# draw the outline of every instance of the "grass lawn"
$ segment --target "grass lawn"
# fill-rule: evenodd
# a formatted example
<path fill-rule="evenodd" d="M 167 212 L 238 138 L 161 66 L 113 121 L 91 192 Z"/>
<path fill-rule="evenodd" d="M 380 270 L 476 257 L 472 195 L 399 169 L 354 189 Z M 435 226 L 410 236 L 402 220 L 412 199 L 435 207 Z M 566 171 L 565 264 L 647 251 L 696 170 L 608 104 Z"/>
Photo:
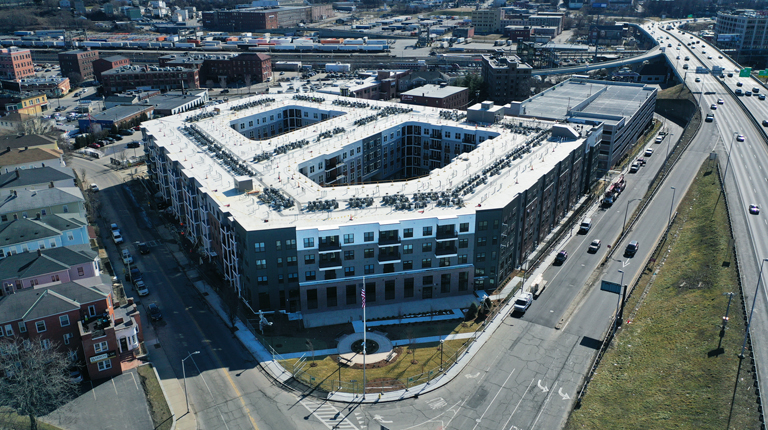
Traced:
<path fill-rule="evenodd" d="M 413 350 L 408 347 L 396 348 L 401 353 L 389 364 L 382 367 L 366 369 L 367 392 L 376 392 L 401 389 L 415 385 L 437 377 L 441 359 L 439 342 L 420 344 Z M 324 390 L 333 391 L 337 389 L 339 374 L 339 367 L 334 356 L 316 357 L 314 362 L 317 367 L 311 367 L 308 363 L 304 368 L 306 375 L 315 378 L 310 385 L 314 387 L 318 385 Z M 342 366 L 341 373 L 343 392 L 362 392 L 363 370 Z M 444 341 L 443 359 L 444 369 L 448 367 L 450 360 L 468 340 L 467 339 Z M 290 371 L 298 359 L 282 360 L 281 365 Z M 436 371 L 430 376 L 421 374 L 430 371 Z M 356 386 L 348 381 L 358 381 Z M 309 357 L 306 362 L 311 363 L 313 359 Z M 410 383 L 407 378 L 415 378 Z M 417 364 L 411 363 L 415 359 Z"/>
<path fill-rule="evenodd" d="M 141 366 L 137 368 L 141 379 L 141 384 L 146 394 L 149 406 L 151 417 L 156 430 L 170 430 L 173 422 L 170 410 L 157 377 L 151 364 Z"/>
<path fill-rule="evenodd" d="M 3 407 L 4 408 L 0 408 L 0 429 L 17 430 L 26 430 L 30 429 L 30 422 L 28 416 L 21 416 L 11 409 Z M 37 430 L 61 430 L 60 428 L 44 422 L 37 420 Z"/>
<path fill-rule="evenodd" d="M 591 383 L 579 409 L 573 410 L 565 429 L 759 429 L 754 380 L 749 359 L 742 361 L 738 358 L 745 330 L 734 255 L 729 247 L 730 236 L 727 217 L 716 172 L 705 164 L 679 207 L 679 215 L 673 226 L 673 236 L 683 222 L 677 238 L 664 246 L 672 247 L 665 263 L 657 268 L 658 274 L 630 324 L 625 324 L 604 357 Z M 650 273 L 646 271 L 626 307 L 625 318 L 632 314 L 650 277 Z M 735 292 L 726 329 L 720 330 L 728 301 L 727 292 Z"/>

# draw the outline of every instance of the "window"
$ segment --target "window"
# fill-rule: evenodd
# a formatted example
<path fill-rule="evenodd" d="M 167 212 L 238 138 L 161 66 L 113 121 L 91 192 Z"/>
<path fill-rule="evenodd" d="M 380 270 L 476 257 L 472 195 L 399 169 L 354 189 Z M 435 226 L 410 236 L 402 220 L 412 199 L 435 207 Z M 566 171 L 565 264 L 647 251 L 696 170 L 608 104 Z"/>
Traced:
<path fill-rule="evenodd" d="M 411 260 L 405 260 L 407 261 L 403 261 L 403 270 L 412 270 L 413 268 L 413 261 Z"/>
<path fill-rule="evenodd" d="M 373 258 L 374 256 L 374 249 L 372 248 L 367 248 L 369 249 L 364 249 L 364 258 Z"/>
<path fill-rule="evenodd" d="M 349 305 L 353 305 L 357 303 L 357 286 L 355 285 L 348 285 L 344 288 L 346 288 L 346 304 Z"/>
<path fill-rule="evenodd" d="M 49 349 L 51 347 L 51 343 L 49 339 L 41 339 L 41 341 L 40 341 L 42 349 L 45 350 Z"/>
<path fill-rule="evenodd" d="M 395 281 L 393 280 L 388 280 L 386 281 L 385 282 L 385 300 L 394 300 L 395 298 Z"/>
<path fill-rule="evenodd" d="M 289 282 L 297 282 L 298 280 L 298 273 L 294 272 L 295 273 L 290 273 L 288 274 L 288 278 Z"/>
<path fill-rule="evenodd" d="M 468 239 L 459 239 L 458 243 L 458 247 L 461 248 L 468 248 Z"/>
<path fill-rule="evenodd" d="M 286 258 L 287 265 L 290 266 L 296 266 L 298 261 L 296 256 L 290 256 Z"/>
<path fill-rule="evenodd" d="M 289 250 L 295 250 L 296 248 L 296 240 L 294 239 L 289 239 L 291 240 L 286 240 L 286 249 Z"/>
<path fill-rule="evenodd" d="M 463 254 L 458 256 L 458 264 L 467 264 L 468 259 L 468 255 L 467 254 Z"/>
<path fill-rule="evenodd" d="M 403 231 L 403 235 L 405 238 L 409 238 L 413 237 L 413 228 L 405 228 Z"/>
<path fill-rule="evenodd" d="M 256 260 L 256 269 L 266 269 L 266 260 L 262 259 L 263 260 Z"/>
<path fill-rule="evenodd" d="M 426 258 L 422 260 L 422 268 L 428 268 L 432 267 L 432 262 L 431 258 Z"/>
<path fill-rule="evenodd" d="M 67 232 L 67 238 L 69 241 L 73 241 L 74 240 L 74 236 L 72 232 Z"/>
<path fill-rule="evenodd" d="M 431 252 L 432 250 L 432 243 L 430 242 L 426 242 L 428 243 L 422 243 L 422 252 Z"/>
<path fill-rule="evenodd" d="M 20 333 L 25 333 L 27 332 L 26 325 L 24 322 L 19 322 L 18 325 Z"/>
<path fill-rule="evenodd" d="M 354 243 L 354 234 L 344 234 L 343 239 L 345 244 L 349 244 Z"/>
<path fill-rule="evenodd" d="M 304 248 L 310 248 L 314 247 L 314 238 L 303 238 Z"/>
<path fill-rule="evenodd" d="M 7 336 L 13 336 L 14 332 L 13 330 L 13 326 L 10 324 L 6 324 L 4 328 L 5 334 Z M 0 334 L 2 334 L 2 330 L 0 330 Z"/>
<path fill-rule="evenodd" d="M 282 257 L 278 257 L 276 263 L 278 267 L 282 267 L 283 263 L 283 259 Z"/>
<path fill-rule="evenodd" d="M 316 279 L 316 272 L 314 271 L 306 271 L 305 273 L 305 277 L 307 281 L 317 280 Z"/>
<path fill-rule="evenodd" d="M 71 333 L 67 333 L 63 335 L 63 341 L 65 345 L 68 345 L 70 343 L 70 339 L 72 339 L 74 335 Z"/>
<path fill-rule="evenodd" d="M 487 238 L 485 237 L 478 237 L 477 240 L 477 246 L 485 246 L 487 242 Z"/>
<path fill-rule="evenodd" d="M 374 274 L 375 272 L 374 265 L 365 265 L 364 268 L 364 273 L 367 274 Z"/>
<path fill-rule="evenodd" d="M 329 307 L 336 307 L 338 303 L 337 291 L 337 287 L 330 287 L 326 289 L 326 306 Z"/>
<path fill-rule="evenodd" d="M 354 260 L 354 250 L 349 250 L 351 251 L 344 251 L 344 259 L 347 260 Z"/>
<path fill-rule="evenodd" d="M 344 268 L 344 272 L 345 276 L 354 276 L 355 274 L 355 267 L 353 266 L 349 266 Z"/>
<path fill-rule="evenodd" d="M 412 254 L 413 252 L 413 245 L 403 245 L 403 254 Z"/>
<path fill-rule="evenodd" d="M 95 305 L 90 305 L 88 308 L 88 315 L 91 316 L 95 316 L 96 314 L 96 309 Z"/>
<path fill-rule="evenodd" d="M 262 285 L 266 285 L 268 284 L 268 280 L 267 276 L 258 276 L 257 279 L 257 284 Z"/>
<path fill-rule="evenodd" d="M 445 267 L 450 266 L 450 258 L 446 257 L 439 259 L 439 267 Z"/>
<path fill-rule="evenodd" d="M 404 281 L 404 298 L 413 298 L 414 296 L 414 278 L 406 278 Z"/>
<path fill-rule="evenodd" d="M 374 282 L 369 282 L 365 284 L 366 297 L 366 301 L 369 302 L 375 302 L 376 300 L 376 283 Z"/>
<path fill-rule="evenodd" d="M 486 221 L 480 221 L 478 224 L 478 231 L 486 231 L 488 228 L 488 222 Z"/>
<path fill-rule="evenodd" d="M 64 213 L 68 213 L 69 211 L 68 212 L 68 207 L 67 205 L 63 205 L 63 211 Z"/>
<path fill-rule="evenodd" d="M 423 227 L 423 236 L 431 236 L 432 234 L 432 227 L 430 226 L 426 227 Z"/>
<path fill-rule="evenodd" d="M 370 242 L 374 241 L 374 232 L 365 232 L 364 235 L 364 241 L 366 242 Z"/>
<path fill-rule="evenodd" d="M 94 349 L 95 353 L 102 353 L 107 351 L 108 349 L 108 341 L 104 341 L 94 344 Z"/>
<path fill-rule="evenodd" d="M 105 360 L 97 363 L 98 371 L 104 371 L 112 368 L 111 360 Z"/>
<path fill-rule="evenodd" d="M 277 240 L 275 246 L 277 251 L 281 251 L 282 249 L 282 242 L 279 240 Z"/>
<path fill-rule="evenodd" d="M 265 243 L 261 242 L 260 243 L 256 243 L 254 244 L 255 250 L 255 252 L 264 252 L 265 250 Z"/>
<path fill-rule="evenodd" d="M 304 255 L 304 264 L 308 264 L 307 265 L 311 264 L 315 264 L 315 255 L 313 254 L 309 255 L 308 253 L 308 255 Z"/>
<path fill-rule="evenodd" d="M 38 333 L 41 333 L 46 331 L 46 326 L 45 321 L 38 321 L 34 324 L 36 325 L 36 329 Z"/>
<path fill-rule="evenodd" d="M 485 268 L 480 267 L 476 267 L 475 270 L 475 276 L 478 277 L 485 276 Z"/>
<path fill-rule="evenodd" d="M 84 276 L 84 268 L 82 267 L 78 267 L 77 274 L 78 272 L 78 276 Z"/>
<path fill-rule="evenodd" d="M 433 284 L 433 276 L 429 275 L 427 276 L 423 276 L 422 281 L 422 285 L 427 286 L 429 286 Z"/>
<path fill-rule="evenodd" d="M 476 254 L 475 262 L 484 262 L 486 259 L 486 254 L 485 252 L 481 252 Z"/>
<path fill-rule="evenodd" d="M 60 322 L 60 326 L 63 327 L 69 326 L 70 324 L 69 316 L 67 315 L 61 315 L 59 318 Z"/>
<path fill-rule="evenodd" d="M 60 276 L 57 274 L 51 276 L 51 282 L 56 282 L 60 281 Z"/>
<path fill-rule="evenodd" d="M 307 308 L 310 309 L 318 309 L 317 289 L 309 289 L 311 290 L 307 290 Z"/>

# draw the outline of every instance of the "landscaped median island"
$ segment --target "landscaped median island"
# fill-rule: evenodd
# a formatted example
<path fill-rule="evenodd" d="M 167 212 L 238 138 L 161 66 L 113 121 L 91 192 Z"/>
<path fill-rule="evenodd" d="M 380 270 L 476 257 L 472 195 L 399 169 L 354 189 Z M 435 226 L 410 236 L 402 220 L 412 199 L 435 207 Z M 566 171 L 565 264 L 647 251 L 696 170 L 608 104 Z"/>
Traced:
<path fill-rule="evenodd" d="M 171 429 L 173 422 L 173 418 L 165 397 L 156 374 L 152 365 L 150 364 L 137 367 L 141 380 L 141 384 L 145 392 L 155 430 L 167 430 Z"/>
<path fill-rule="evenodd" d="M 579 408 L 574 410 L 569 418 L 566 429 L 656 428 L 661 429 L 755 429 L 760 427 L 752 368 L 749 355 L 742 361 L 738 356 L 744 339 L 745 323 L 733 250 L 729 248 L 730 230 L 717 172 L 712 164 L 705 163 L 678 209 L 679 213 L 658 259 L 658 266 L 646 270 L 626 306 L 624 324 L 600 363 Z M 728 303 L 728 292 L 734 293 L 727 324 L 723 331 L 723 321 Z M 657 274 L 641 303 L 642 293 L 650 281 L 654 270 Z"/>

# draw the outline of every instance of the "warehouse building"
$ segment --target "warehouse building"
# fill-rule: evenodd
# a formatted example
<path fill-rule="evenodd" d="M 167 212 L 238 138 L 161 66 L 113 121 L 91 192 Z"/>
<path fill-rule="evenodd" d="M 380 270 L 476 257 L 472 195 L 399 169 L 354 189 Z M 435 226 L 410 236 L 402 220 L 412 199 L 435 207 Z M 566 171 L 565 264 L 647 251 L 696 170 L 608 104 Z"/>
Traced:
<path fill-rule="evenodd" d="M 148 175 L 185 230 L 189 244 L 204 260 L 218 265 L 229 285 L 255 310 L 280 310 L 301 315 L 306 327 L 317 323 L 311 315 L 326 314 L 342 320 L 359 319 L 361 287 L 365 286 L 369 311 L 382 317 L 397 315 L 403 307 L 428 309 L 437 302 L 467 306 L 481 290 L 493 290 L 508 277 L 578 202 L 587 187 L 584 158 L 598 142 L 602 126 L 566 125 L 520 118 L 483 128 L 469 123 L 455 111 L 369 100 L 361 101 L 332 95 L 314 94 L 256 96 L 216 106 L 218 110 L 205 115 L 191 112 L 142 123 L 146 141 Z"/>

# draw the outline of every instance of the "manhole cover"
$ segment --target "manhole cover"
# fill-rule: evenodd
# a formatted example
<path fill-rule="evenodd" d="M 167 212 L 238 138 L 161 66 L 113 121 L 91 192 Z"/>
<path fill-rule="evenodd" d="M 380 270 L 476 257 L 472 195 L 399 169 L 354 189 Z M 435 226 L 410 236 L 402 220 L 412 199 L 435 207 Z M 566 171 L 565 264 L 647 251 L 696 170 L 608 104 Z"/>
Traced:
<path fill-rule="evenodd" d="M 374 340 L 368 339 L 366 342 L 366 354 L 373 354 L 377 352 L 379 348 L 379 344 Z M 359 339 L 351 344 L 351 348 L 353 352 L 358 353 L 363 353 L 363 340 Z"/>

